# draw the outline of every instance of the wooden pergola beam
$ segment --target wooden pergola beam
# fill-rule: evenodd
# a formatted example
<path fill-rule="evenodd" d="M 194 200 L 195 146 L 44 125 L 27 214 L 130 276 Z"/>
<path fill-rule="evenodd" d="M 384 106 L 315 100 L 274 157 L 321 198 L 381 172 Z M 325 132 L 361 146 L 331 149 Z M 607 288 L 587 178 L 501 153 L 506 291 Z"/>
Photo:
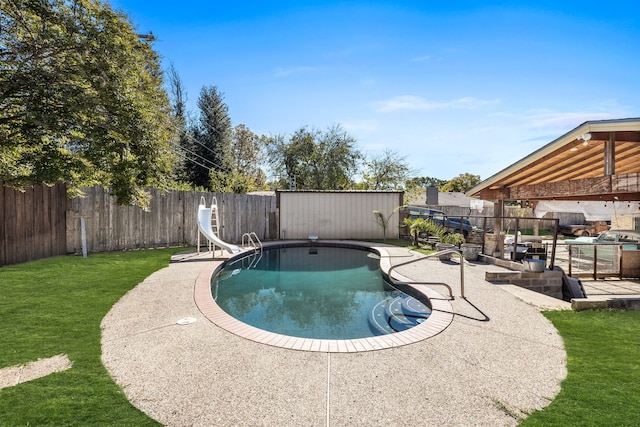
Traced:
<path fill-rule="evenodd" d="M 640 201 L 640 173 L 623 174 L 574 180 L 569 180 L 553 182 L 494 189 L 485 189 L 481 191 L 480 198 L 486 200 L 527 200 L 531 201 L 540 200 L 596 200 L 611 201 L 615 200 L 626 201 Z"/>

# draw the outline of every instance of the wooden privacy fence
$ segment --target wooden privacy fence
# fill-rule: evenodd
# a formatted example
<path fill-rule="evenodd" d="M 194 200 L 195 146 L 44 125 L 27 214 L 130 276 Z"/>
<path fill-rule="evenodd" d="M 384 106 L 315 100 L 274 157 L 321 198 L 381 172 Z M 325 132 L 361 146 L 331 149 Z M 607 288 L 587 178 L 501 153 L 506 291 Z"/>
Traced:
<path fill-rule="evenodd" d="M 145 211 L 137 207 L 117 205 L 109 190 L 97 186 L 83 189 L 86 195 L 82 198 L 67 199 L 65 185 L 33 187 L 22 192 L 3 186 L 0 181 L 0 266 L 19 263 L 59 255 L 82 252 L 81 224 L 84 219 L 87 252 L 98 252 L 174 246 L 194 246 L 197 242 L 197 206 L 202 196 L 210 206 L 212 197 L 216 197 L 220 214 L 220 238 L 230 243 L 239 243 L 244 232 L 255 232 L 261 240 L 298 237 L 305 238 L 310 234 L 320 234 L 321 238 L 333 237 L 346 238 L 372 238 L 381 229 L 375 225 L 372 213 L 374 209 L 390 212 L 402 202 L 393 200 L 386 208 L 383 204 L 348 206 L 344 212 L 329 204 L 322 205 L 323 217 L 318 217 L 321 208 L 309 209 L 315 203 L 294 201 L 284 210 L 296 211 L 291 224 L 285 222 L 279 237 L 276 196 L 270 196 L 199 192 L 150 190 L 152 197 L 149 209 Z M 469 208 L 443 207 L 448 216 L 469 215 Z M 355 194 L 336 193 L 336 197 L 347 197 L 350 204 L 356 199 Z M 368 227 L 366 232 L 356 235 L 353 231 Z M 299 237 L 293 233 L 295 228 L 301 229 Z M 482 211 L 483 215 L 493 215 L 488 211 Z M 357 208 L 363 212 L 356 215 Z M 349 224 L 347 229 L 340 228 Z"/>
<path fill-rule="evenodd" d="M 82 253 L 82 220 L 84 220 L 87 252 L 101 252 L 147 248 L 196 245 L 198 236 L 197 219 L 197 207 L 203 195 L 208 206 L 216 196 L 220 217 L 220 238 L 231 243 L 239 243 L 244 232 L 255 232 L 261 240 L 275 239 L 277 235 L 276 210 L 275 196 L 268 196 L 199 192 L 150 190 L 152 197 L 148 211 L 134 206 L 123 206 L 117 205 L 109 190 L 98 186 L 83 189 L 86 197 L 67 199 L 65 185 L 61 184 L 51 187 L 39 186 L 20 192 L 0 184 L 0 266 L 25 262 L 70 253 Z"/>
<path fill-rule="evenodd" d="M 4 265 L 20 263 L 47 257 L 66 254 L 66 225 L 65 218 L 68 200 L 66 196 L 66 188 L 64 184 L 59 184 L 51 187 L 39 186 L 22 191 L 17 191 L 3 185 L 0 181 L 0 266 Z"/>
<path fill-rule="evenodd" d="M 275 232 L 275 197 L 254 195 L 176 191 L 162 192 L 156 189 L 150 189 L 152 197 L 148 211 L 134 206 L 118 206 L 108 190 L 99 186 L 83 189 L 86 197 L 73 199 L 67 217 L 67 230 L 66 245 L 68 253 L 80 253 L 82 249 L 81 221 L 84 217 L 87 249 L 88 252 L 99 252 L 172 246 L 191 246 L 197 244 L 197 208 L 202 196 L 207 205 L 211 205 L 212 197 L 216 196 L 220 217 L 221 226 L 219 233 L 222 240 L 232 243 L 239 243 L 244 232 L 255 232 L 261 240 L 270 239 Z"/>

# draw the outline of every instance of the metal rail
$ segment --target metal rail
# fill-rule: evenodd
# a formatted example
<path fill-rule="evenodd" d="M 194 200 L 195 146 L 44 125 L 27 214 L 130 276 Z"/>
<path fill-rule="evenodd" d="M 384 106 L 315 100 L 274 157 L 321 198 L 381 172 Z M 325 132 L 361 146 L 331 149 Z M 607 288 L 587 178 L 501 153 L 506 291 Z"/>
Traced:
<path fill-rule="evenodd" d="M 568 276 L 573 277 L 590 277 L 594 280 L 610 277 L 614 277 L 623 278 L 622 263 L 622 259 L 625 243 L 576 243 L 566 242 L 568 257 Z M 587 264 L 592 263 L 592 271 L 589 273 L 580 271 L 579 264 L 582 260 Z M 581 248 L 592 248 L 594 253 L 590 256 L 581 256 L 585 255 Z M 578 268 L 574 268 L 574 249 L 577 249 L 575 258 L 578 263 Z M 610 260 L 609 254 L 605 252 L 603 248 L 611 249 Z M 599 256 L 599 250 L 606 253 Z"/>
<path fill-rule="evenodd" d="M 255 232 L 249 233 L 244 233 L 242 237 L 241 244 L 243 250 L 245 249 L 252 248 L 254 249 L 253 253 L 246 258 L 250 260 L 248 268 L 250 269 L 255 267 L 259 262 L 261 260 L 263 251 L 263 247 L 262 243 Z"/>
<path fill-rule="evenodd" d="M 448 249 L 430 254 L 415 260 L 407 261 L 393 266 L 388 270 L 387 275 L 390 279 L 399 283 L 412 284 L 445 286 L 448 289 L 450 298 L 454 299 L 452 288 L 448 284 L 439 282 L 417 282 L 413 281 L 409 282 L 402 282 L 395 279 L 391 276 L 391 272 L 398 267 L 404 266 L 428 259 L 437 256 L 444 255 L 448 253 L 458 255 L 460 258 L 460 281 L 461 297 L 465 298 L 464 291 L 464 259 L 460 251 L 456 249 Z"/>
<path fill-rule="evenodd" d="M 253 247 L 256 250 L 262 251 L 263 247 L 262 243 L 255 232 L 245 233 L 242 236 L 241 245 L 244 250 L 249 247 Z"/>

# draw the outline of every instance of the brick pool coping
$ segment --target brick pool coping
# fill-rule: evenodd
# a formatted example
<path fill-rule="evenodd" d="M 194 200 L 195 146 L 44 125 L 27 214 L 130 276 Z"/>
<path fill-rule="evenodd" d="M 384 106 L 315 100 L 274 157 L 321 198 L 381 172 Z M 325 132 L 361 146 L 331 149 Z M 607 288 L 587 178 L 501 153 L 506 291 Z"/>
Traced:
<path fill-rule="evenodd" d="M 449 326 L 453 319 L 453 309 L 447 298 L 425 285 L 410 285 L 411 280 L 395 272 L 392 278 L 406 283 L 418 292 L 429 298 L 432 306 L 432 313 L 424 322 L 408 330 L 391 334 L 380 336 L 346 340 L 312 339 L 288 336 L 263 330 L 244 323 L 233 317 L 220 308 L 213 298 L 211 292 L 211 277 L 218 268 L 231 257 L 226 252 L 224 257 L 217 258 L 208 263 L 198 276 L 195 283 L 194 298 L 197 307 L 206 318 L 219 327 L 246 339 L 263 344 L 295 350 L 318 352 L 349 353 L 371 351 L 398 347 L 418 342 L 437 335 Z M 326 240 L 322 244 L 352 246 L 372 249 L 380 255 L 380 268 L 386 274 L 391 267 L 391 258 L 385 246 L 363 242 Z M 286 245 L 308 244 L 308 241 L 287 241 L 281 242 L 266 243 L 264 247 L 270 247 Z"/>

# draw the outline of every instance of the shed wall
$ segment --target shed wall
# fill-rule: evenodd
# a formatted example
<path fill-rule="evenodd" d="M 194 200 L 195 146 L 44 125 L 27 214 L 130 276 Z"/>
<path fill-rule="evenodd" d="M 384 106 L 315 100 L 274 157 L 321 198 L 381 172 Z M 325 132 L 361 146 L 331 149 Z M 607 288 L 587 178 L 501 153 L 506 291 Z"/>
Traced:
<path fill-rule="evenodd" d="M 396 209 L 402 205 L 403 192 L 329 192 L 316 191 L 312 192 L 277 192 L 278 199 L 280 234 L 281 239 L 306 239 L 311 235 L 316 235 L 321 239 L 370 239 L 399 238 L 399 215 Z M 381 226 L 376 223 L 374 214 L 375 210 L 382 212 L 389 220 L 389 225 L 385 235 Z"/>

